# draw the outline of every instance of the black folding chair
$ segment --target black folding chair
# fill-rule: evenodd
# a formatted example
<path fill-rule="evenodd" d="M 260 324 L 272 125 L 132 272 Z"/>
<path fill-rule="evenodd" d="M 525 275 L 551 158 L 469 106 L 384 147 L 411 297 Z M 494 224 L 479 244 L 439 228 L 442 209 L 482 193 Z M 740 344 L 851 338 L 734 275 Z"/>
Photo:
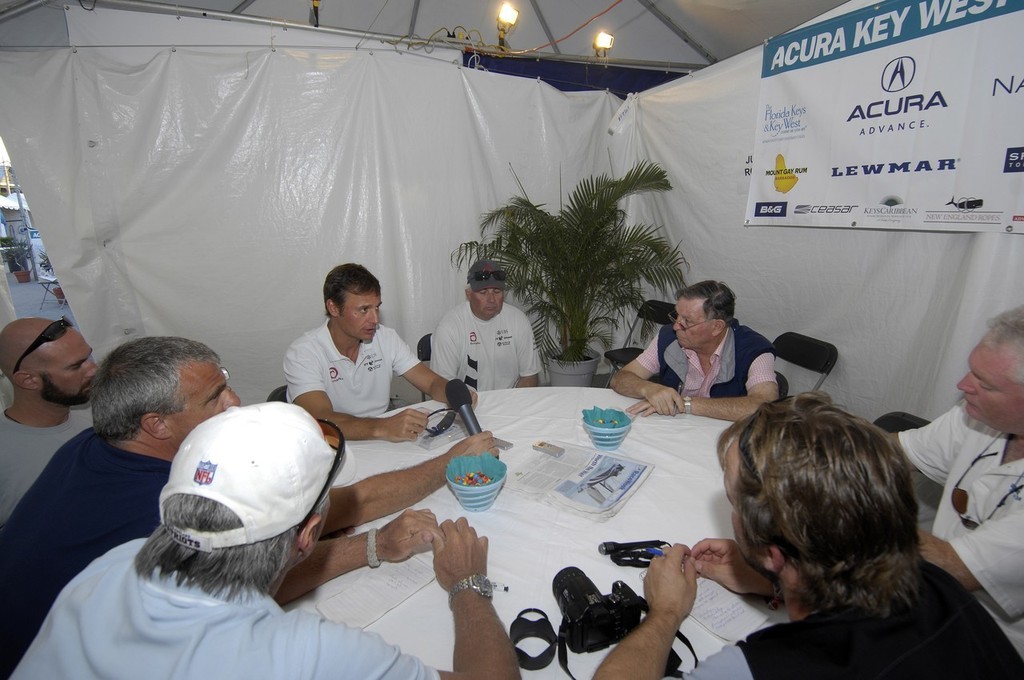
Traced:
<path fill-rule="evenodd" d="M 283 385 L 276 388 L 270 392 L 266 400 L 267 402 L 278 401 L 287 403 L 287 385 Z"/>
<path fill-rule="evenodd" d="M 882 415 L 875 420 L 874 424 L 887 432 L 894 433 L 912 429 L 917 429 L 930 423 L 930 421 L 915 415 L 901 411 L 893 411 Z"/>
<path fill-rule="evenodd" d="M 430 361 L 432 353 L 432 346 L 431 342 L 432 334 L 428 333 L 421 337 L 417 344 L 417 357 L 422 362 L 426 362 Z M 422 401 L 426 401 L 428 394 L 421 392 L 421 397 Z"/>
<path fill-rule="evenodd" d="M 641 342 L 643 338 L 644 324 L 649 328 L 652 323 L 659 326 L 673 323 L 670 314 L 676 309 L 674 303 L 651 299 L 644 302 L 639 309 L 636 317 L 628 328 L 626 339 L 626 346 L 609 350 L 604 353 L 604 357 L 611 363 L 612 369 L 609 374 L 609 383 L 613 374 L 622 367 L 634 360 L 643 352 L 643 348 L 632 346 L 634 341 L 633 334 L 639 325 L 640 331 L 635 342 Z"/>
<path fill-rule="evenodd" d="M 790 363 L 820 374 L 812 390 L 817 390 L 828 376 L 838 360 L 838 351 L 834 344 L 794 332 L 785 332 L 776 338 L 773 344 L 777 352 L 778 358 Z M 788 394 L 788 380 L 785 387 Z M 782 391 L 780 383 L 780 397 Z"/>

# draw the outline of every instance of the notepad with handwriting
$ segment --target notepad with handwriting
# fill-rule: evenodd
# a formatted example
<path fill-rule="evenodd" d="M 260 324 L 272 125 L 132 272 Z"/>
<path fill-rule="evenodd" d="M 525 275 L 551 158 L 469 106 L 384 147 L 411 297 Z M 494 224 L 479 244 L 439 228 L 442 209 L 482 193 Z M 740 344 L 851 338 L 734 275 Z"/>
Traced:
<path fill-rule="evenodd" d="M 383 563 L 379 569 L 363 571 L 355 582 L 316 606 L 317 610 L 325 617 L 330 620 L 361 628 L 372 623 L 436 579 L 432 566 L 417 556 L 401 562 L 395 563 Z"/>
<path fill-rule="evenodd" d="M 702 577 L 698 582 L 697 596 L 691 617 L 716 636 L 731 642 L 741 640 L 761 626 L 768 618 L 765 612 L 749 603 L 744 599 L 715 582 Z"/>

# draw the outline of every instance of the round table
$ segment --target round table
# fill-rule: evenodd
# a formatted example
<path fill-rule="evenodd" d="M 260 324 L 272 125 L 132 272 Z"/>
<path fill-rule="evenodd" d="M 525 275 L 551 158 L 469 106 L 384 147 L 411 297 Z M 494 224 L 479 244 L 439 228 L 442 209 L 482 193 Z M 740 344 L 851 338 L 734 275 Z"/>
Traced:
<path fill-rule="evenodd" d="M 613 581 L 623 580 L 642 596 L 640 569 L 616 566 L 596 548 L 603 541 L 624 542 L 657 539 L 691 545 L 704 537 L 731 537 L 730 507 L 724 493 L 721 470 L 715 450 L 718 435 L 729 423 L 697 416 L 655 417 L 638 418 L 616 454 L 654 465 L 654 471 L 616 515 L 602 522 L 503 488 L 491 510 L 475 513 L 464 512 L 446 485 L 412 507 L 432 509 L 439 521 L 466 516 L 479 533 L 489 538 L 488 577 L 509 587 L 508 592 L 496 592 L 492 601 L 506 628 L 523 608 L 534 607 L 546 611 L 556 630 L 562 617 L 551 589 L 552 577 L 565 566 L 575 565 L 591 578 L 602 594 L 610 593 Z M 591 443 L 581 424 L 581 411 L 592 407 L 625 408 L 636 401 L 607 389 L 543 387 L 482 392 L 475 410 L 481 426 L 515 445 L 500 456 L 511 464 L 519 456 L 533 454 L 532 443 L 541 439 L 590 447 Z M 366 628 L 436 668 L 451 669 L 454 638 L 453 624 L 445 593 L 435 582 L 423 588 Z M 378 441 L 348 442 L 349 461 L 339 478 L 346 481 L 416 464 L 445 450 L 426 451 L 413 442 L 398 444 Z M 721 648 L 724 642 L 689 619 L 682 626 L 701 659 Z M 326 584 L 289 606 L 316 611 L 316 604 L 339 591 L 349 574 Z M 577 677 L 589 677 L 607 652 L 587 654 L 570 654 L 569 667 Z M 527 678 L 565 678 L 556 660 L 543 671 L 523 671 Z M 523 647 L 535 655 L 543 646 L 534 639 Z M 384 525 L 389 516 L 359 529 Z M 683 653 L 684 669 L 692 665 Z M 383 575 L 386 564 L 372 575 Z"/>

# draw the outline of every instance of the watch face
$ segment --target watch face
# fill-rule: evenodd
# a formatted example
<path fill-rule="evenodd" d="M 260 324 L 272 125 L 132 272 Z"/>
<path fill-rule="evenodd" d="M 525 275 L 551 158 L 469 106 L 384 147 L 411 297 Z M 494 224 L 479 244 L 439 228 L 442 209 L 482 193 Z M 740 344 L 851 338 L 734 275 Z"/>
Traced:
<path fill-rule="evenodd" d="M 479 575 L 475 575 L 472 579 L 473 586 L 482 596 L 490 598 L 493 594 L 493 585 L 485 576 Z"/>

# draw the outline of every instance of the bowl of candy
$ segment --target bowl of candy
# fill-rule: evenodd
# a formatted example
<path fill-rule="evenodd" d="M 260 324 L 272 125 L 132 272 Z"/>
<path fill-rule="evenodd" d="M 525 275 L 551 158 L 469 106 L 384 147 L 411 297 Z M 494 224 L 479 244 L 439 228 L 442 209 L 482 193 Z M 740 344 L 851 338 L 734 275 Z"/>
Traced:
<path fill-rule="evenodd" d="M 500 491 L 506 478 L 507 466 L 489 453 L 478 456 L 462 456 L 454 458 L 449 462 L 446 471 L 447 483 L 464 509 L 470 511 L 483 511 L 491 507 Z"/>
<path fill-rule="evenodd" d="M 603 409 L 596 407 L 583 411 L 582 423 L 596 449 L 610 451 L 618 449 L 631 427 L 632 422 L 629 416 L 623 411 L 616 409 Z"/>

